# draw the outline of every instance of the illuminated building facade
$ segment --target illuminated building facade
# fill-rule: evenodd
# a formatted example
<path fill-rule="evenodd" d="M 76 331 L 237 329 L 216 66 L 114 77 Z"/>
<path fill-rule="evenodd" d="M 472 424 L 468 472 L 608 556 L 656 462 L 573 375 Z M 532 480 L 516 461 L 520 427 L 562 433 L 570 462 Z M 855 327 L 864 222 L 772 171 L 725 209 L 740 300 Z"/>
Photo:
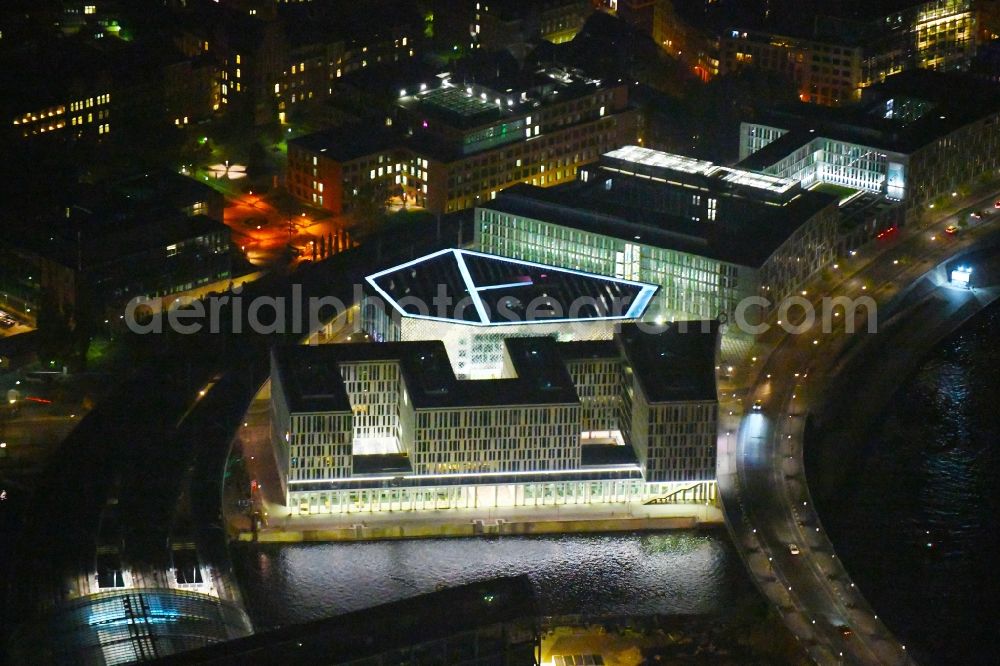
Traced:
<path fill-rule="evenodd" d="M 797 181 L 630 145 L 605 155 L 599 163 L 583 169 L 577 182 L 549 190 L 521 185 L 476 208 L 475 245 L 480 251 L 657 285 L 659 290 L 645 317 L 668 320 L 734 317 L 741 301 L 748 296 L 762 294 L 775 302 L 792 293 L 804 281 L 833 259 L 839 213 L 834 196 L 804 190 Z"/>
<path fill-rule="evenodd" d="M 968 187 L 1000 167 L 1000 97 L 994 85 L 967 76 L 924 71 L 912 71 L 890 77 L 887 81 L 866 91 L 864 103 L 852 109 L 818 109 L 808 106 L 771 112 L 755 121 L 741 123 L 740 166 L 799 181 L 805 186 L 826 183 L 883 194 L 890 199 L 904 201 L 910 214 L 961 187 Z"/>
<path fill-rule="evenodd" d="M 801 100 L 826 105 L 845 104 L 859 100 L 862 87 L 872 82 L 863 79 L 863 48 L 855 45 L 827 42 L 820 40 L 750 31 L 733 30 L 720 39 L 720 73 L 728 73 L 749 66 L 784 74 L 796 85 Z"/>
<path fill-rule="evenodd" d="M 533 3 L 520 0 L 498 0 L 486 2 L 479 0 L 428 0 L 433 12 L 434 35 L 439 43 L 454 52 L 480 50 L 489 52 L 515 48 L 542 40 L 558 44 L 570 41 L 579 31 L 595 8 L 590 0 L 541 0 Z"/>
<path fill-rule="evenodd" d="M 655 0 L 652 27 L 652 38 L 665 52 L 687 64 L 695 75 L 704 82 L 719 74 L 719 40 L 714 31 L 686 19 L 678 14 L 674 4 L 671 0 Z"/>
<path fill-rule="evenodd" d="M 25 137 L 66 130 L 76 138 L 81 138 L 85 135 L 97 137 L 110 133 L 111 129 L 110 119 L 111 115 L 111 93 L 103 93 L 48 106 L 20 114 L 12 120 L 15 130 Z"/>
<path fill-rule="evenodd" d="M 640 319 L 656 291 L 655 286 L 493 256 L 466 250 L 446 249 L 366 277 L 366 289 L 360 305 L 361 328 L 377 342 L 440 340 L 444 344 L 459 379 L 485 379 L 503 376 L 504 340 L 517 337 L 552 337 L 560 341 L 611 339 L 620 322 Z"/>
<path fill-rule="evenodd" d="M 720 72 L 725 73 L 752 66 L 787 75 L 798 87 L 801 100 L 826 105 L 838 105 L 858 101 L 861 97 L 861 90 L 902 71 L 919 68 L 949 71 L 966 69 L 975 54 L 975 29 L 976 17 L 971 0 L 932 0 L 927 2 L 909 2 L 889 3 L 897 8 L 891 12 L 883 9 L 850 19 L 831 16 L 818 16 L 811 33 L 804 34 L 734 28 L 724 30 L 720 36 Z"/>
<path fill-rule="evenodd" d="M 272 353 L 271 392 L 272 442 L 288 507 L 293 514 L 620 502 L 653 497 L 706 501 L 714 498 L 717 412 L 715 369 L 718 327 L 712 322 L 687 322 L 648 332 L 626 323 L 614 340 L 559 343 L 549 336 L 505 339 L 502 378 L 458 380 L 442 341 L 322 345 L 279 348 Z"/>
<path fill-rule="evenodd" d="M 208 56 L 218 63 L 217 110 L 243 116 L 260 125 L 278 121 L 283 123 L 308 113 L 314 105 L 330 98 L 334 93 L 336 81 L 348 73 L 382 63 L 398 63 L 416 57 L 425 28 L 424 19 L 413 7 L 389 0 L 360 3 L 266 2 L 240 0 L 235 2 L 192 4 L 177 12 L 184 25 L 178 40 L 186 56 Z"/>
<path fill-rule="evenodd" d="M 491 51 L 506 48 L 512 44 L 527 43 L 540 39 L 558 44 L 572 40 L 583 26 L 587 18 L 593 10 L 593 6 L 589 0 L 548 0 L 538 3 L 525 3 L 521 0 L 493 0 L 489 2 L 475 2 L 474 20 L 470 28 L 470 35 L 476 48 L 483 48 Z"/>
<path fill-rule="evenodd" d="M 400 15 L 394 12 L 383 12 L 378 19 L 365 15 L 366 21 L 347 27 L 338 24 L 335 29 L 331 26 L 324 28 L 317 26 L 308 19 L 289 20 L 287 24 L 289 51 L 286 64 L 279 79 L 273 83 L 273 97 L 278 113 L 278 119 L 282 122 L 310 113 L 317 103 L 328 99 L 335 94 L 337 81 L 352 73 L 376 65 L 406 62 L 414 59 L 419 51 L 422 34 L 422 23 L 407 14 Z"/>
<path fill-rule="evenodd" d="M 388 129 L 348 127 L 293 139 L 289 144 L 288 187 L 294 196 L 337 213 L 349 210 L 351 198 L 375 190 L 393 192 L 407 202 L 438 214 L 468 209 L 495 197 L 500 190 L 520 182 L 546 187 L 574 180 L 580 167 L 596 160 L 604 152 L 637 140 L 638 112 L 629 105 L 626 85 L 619 82 L 604 82 L 550 66 L 533 73 L 522 87 L 505 92 L 479 85 L 458 85 L 445 74 L 401 90 Z"/>

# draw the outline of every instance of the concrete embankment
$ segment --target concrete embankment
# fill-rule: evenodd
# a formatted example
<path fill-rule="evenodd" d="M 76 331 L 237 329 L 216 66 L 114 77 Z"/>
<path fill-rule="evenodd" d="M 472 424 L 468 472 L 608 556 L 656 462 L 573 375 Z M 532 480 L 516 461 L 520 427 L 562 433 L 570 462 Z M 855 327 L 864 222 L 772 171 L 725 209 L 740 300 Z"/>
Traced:
<path fill-rule="evenodd" d="M 599 518 L 510 520 L 500 519 L 489 520 L 428 522 L 403 518 L 392 522 L 380 521 L 374 524 L 365 523 L 360 516 L 354 524 L 319 527 L 297 526 L 293 523 L 286 526 L 262 529 L 258 532 L 257 541 L 263 543 L 329 542 L 346 542 L 376 540 L 490 536 L 525 536 L 532 535 L 656 531 L 721 526 L 723 522 L 721 513 L 713 507 L 708 511 L 697 510 L 699 515 L 687 515 Z M 253 534 L 243 531 L 237 538 L 241 541 L 253 541 Z"/>

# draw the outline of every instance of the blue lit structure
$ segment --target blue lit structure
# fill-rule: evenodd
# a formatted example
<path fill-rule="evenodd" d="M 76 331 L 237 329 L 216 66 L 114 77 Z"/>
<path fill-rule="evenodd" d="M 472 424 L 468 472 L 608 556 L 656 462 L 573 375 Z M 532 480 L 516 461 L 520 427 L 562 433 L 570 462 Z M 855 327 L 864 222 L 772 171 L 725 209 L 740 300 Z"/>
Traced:
<path fill-rule="evenodd" d="M 147 661 L 249 635 L 252 631 L 248 616 L 237 604 L 203 593 L 165 588 L 108 591 L 86 596 L 67 603 L 58 611 L 42 621 L 25 627 L 12 643 L 15 663 L 35 664 L 39 663 L 112 665 Z"/>

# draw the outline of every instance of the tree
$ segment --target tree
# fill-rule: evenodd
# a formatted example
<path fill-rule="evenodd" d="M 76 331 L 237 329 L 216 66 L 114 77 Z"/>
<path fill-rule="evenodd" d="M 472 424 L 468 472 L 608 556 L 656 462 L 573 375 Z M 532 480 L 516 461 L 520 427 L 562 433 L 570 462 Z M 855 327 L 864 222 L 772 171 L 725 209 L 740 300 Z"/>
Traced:
<path fill-rule="evenodd" d="M 385 180 L 368 180 L 359 187 L 356 194 L 350 198 L 350 210 L 357 229 L 357 234 L 363 237 L 370 235 L 383 225 L 388 216 L 387 211 L 391 189 Z"/>
<path fill-rule="evenodd" d="M 69 319 L 58 307 L 48 289 L 42 291 L 37 319 L 37 324 L 39 339 L 39 353 L 43 360 L 61 359 L 67 350 L 72 344 L 72 333 L 69 323 Z"/>

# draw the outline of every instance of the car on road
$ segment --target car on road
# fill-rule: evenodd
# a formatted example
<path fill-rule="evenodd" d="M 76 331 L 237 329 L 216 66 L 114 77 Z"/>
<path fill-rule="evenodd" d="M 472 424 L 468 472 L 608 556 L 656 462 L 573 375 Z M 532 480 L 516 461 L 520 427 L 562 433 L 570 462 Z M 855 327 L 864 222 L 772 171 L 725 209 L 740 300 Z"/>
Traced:
<path fill-rule="evenodd" d="M 976 220 L 981 220 L 983 216 L 982 212 L 978 211 L 974 211 L 970 213 L 970 217 Z"/>
<path fill-rule="evenodd" d="M 959 229 L 956 225 L 950 225 L 945 229 L 945 233 L 951 235 L 955 235 L 958 233 Z"/>
<path fill-rule="evenodd" d="M 1000 209 L 1000 201 L 996 201 L 993 208 Z"/>
<path fill-rule="evenodd" d="M 796 556 L 800 554 L 800 550 L 798 546 L 794 543 L 790 543 L 788 546 L 789 552 L 791 555 Z"/>
<path fill-rule="evenodd" d="M 752 411 L 757 412 L 761 412 L 763 407 L 763 405 L 761 400 L 757 400 L 753 403 L 752 407 Z"/>
<path fill-rule="evenodd" d="M 835 627 L 840 633 L 843 638 L 848 638 L 853 635 L 853 630 L 848 626 L 843 624 L 835 625 Z"/>

